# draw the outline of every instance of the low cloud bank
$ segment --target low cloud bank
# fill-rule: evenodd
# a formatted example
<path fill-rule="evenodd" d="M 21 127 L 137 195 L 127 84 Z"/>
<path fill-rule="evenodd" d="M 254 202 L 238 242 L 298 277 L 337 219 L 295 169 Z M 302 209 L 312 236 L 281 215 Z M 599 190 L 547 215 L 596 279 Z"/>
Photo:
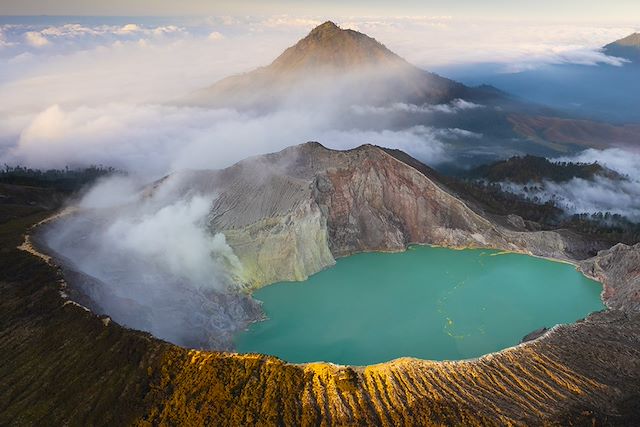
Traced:
<path fill-rule="evenodd" d="M 179 168 L 207 168 L 224 166 L 248 155 L 263 153 L 314 139 L 337 148 L 350 148 L 359 134 L 363 143 L 397 138 L 396 148 L 416 147 L 416 135 L 423 135 L 424 149 L 411 151 L 426 153 L 422 160 L 433 165 L 443 159 L 444 133 L 464 137 L 465 130 L 436 130 L 418 133 L 412 128 L 380 130 L 376 133 L 334 126 L 331 108 L 306 112 L 293 108 L 263 117 L 249 117 L 230 110 L 204 110 L 170 107 L 167 103 L 229 75 L 246 71 L 268 63 L 288 46 L 323 20 L 317 17 L 267 17 L 147 18 L 69 18 L 70 22 L 49 18 L 0 22 L 0 145 L 0 162 L 45 167 L 98 163 L 148 172 L 154 176 Z M 410 61 L 427 68 L 433 65 L 495 61 L 515 67 L 525 59 L 524 64 L 574 61 L 571 52 L 580 51 L 578 63 L 606 62 L 597 48 L 631 31 L 627 27 L 564 26 L 479 22 L 473 24 L 446 16 L 423 16 L 381 19 L 355 18 L 339 20 L 338 24 L 370 34 Z M 448 104 L 431 106 L 403 104 L 384 106 L 355 106 L 354 111 L 375 121 L 377 116 L 388 114 L 454 114 L 483 107 L 461 100 Z M 494 57 L 477 57 L 477 51 Z M 344 139 L 332 141 L 327 136 Z"/>
<path fill-rule="evenodd" d="M 454 114 L 466 110 L 470 110 L 483 107 L 481 105 L 460 99 L 457 99 L 448 104 L 443 104 L 429 105 L 431 104 L 420 105 L 401 103 L 393 103 L 392 105 L 380 107 L 378 106 L 365 106 L 355 105 L 352 107 L 355 112 L 362 115 L 371 114 L 388 114 L 397 113 L 420 114 L 430 114 L 435 113 Z"/>
<path fill-rule="evenodd" d="M 404 149 L 432 165 L 447 160 L 445 145 L 439 140 L 443 137 L 467 137 L 473 134 L 457 129 L 440 129 L 421 126 L 400 130 L 367 131 L 355 129 L 337 131 L 330 111 L 284 110 L 261 116 L 257 116 L 224 109 L 207 109 L 153 105 L 109 104 L 101 107 L 82 107 L 70 110 L 55 105 L 22 122 L 5 125 L 5 136 L 8 140 L 13 133 L 18 143 L 7 147 L 2 161 L 42 168 L 97 164 L 108 165 L 141 175 L 158 177 L 172 171 L 183 169 L 215 169 L 227 166 L 248 156 L 276 151 L 289 146 L 312 140 L 316 140 L 336 149 L 346 149 L 369 143 Z"/>

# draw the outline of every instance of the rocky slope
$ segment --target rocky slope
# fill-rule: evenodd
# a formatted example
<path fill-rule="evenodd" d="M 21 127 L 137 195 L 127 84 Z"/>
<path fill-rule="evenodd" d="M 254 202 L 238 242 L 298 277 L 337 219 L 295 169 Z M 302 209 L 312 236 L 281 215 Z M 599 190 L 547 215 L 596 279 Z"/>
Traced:
<path fill-rule="evenodd" d="M 374 66 L 404 66 L 408 65 L 403 59 L 374 39 L 354 30 L 339 28 L 334 22 L 328 21 L 313 29 L 309 34 L 295 45 L 285 50 L 269 67 L 273 72 L 297 74 L 301 72 L 308 73 L 315 73 L 323 71 L 323 67 L 327 67 L 334 71 L 345 71 L 355 68 Z"/>
<path fill-rule="evenodd" d="M 609 308 L 630 312 L 640 312 L 640 244 L 630 246 L 623 244 L 618 244 L 611 248 L 600 252 L 596 257 L 588 259 L 580 263 L 581 270 L 586 274 L 596 278 L 603 283 L 604 289 L 602 297 Z"/>
<path fill-rule="evenodd" d="M 334 151 L 312 142 L 288 148 L 278 153 L 248 159 L 222 171 L 198 171 L 181 173 L 176 195 L 190 190 L 218 194 L 209 215 L 209 227 L 213 233 L 222 232 L 245 268 L 241 275 L 250 289 L 283 280 L 300 280 L 334 263 L 334 258 L 364 251 L 402 251 L 410 244 L 427 244 L 454 247 L 486 247 L 525 252 L 537 255 L 565 259 L 580 257 L 589 245 L 574 236 L 559 232 L 525 232 L 498 225 L 467 205 L 439 183 L 409 164 L 397 159 L 379 147 L 367 145 L 348 151 Z"/>

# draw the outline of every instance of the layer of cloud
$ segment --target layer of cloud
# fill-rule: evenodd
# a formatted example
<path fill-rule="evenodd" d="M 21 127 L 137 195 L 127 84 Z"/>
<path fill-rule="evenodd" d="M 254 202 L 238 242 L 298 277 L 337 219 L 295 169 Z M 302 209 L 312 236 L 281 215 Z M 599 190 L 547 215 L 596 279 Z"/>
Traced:
<path fill-rule="evenodd" d="M 441 141 L 443 137 L 452 137 L 456 134 L 456 129 L 438 129 L 422 126 L 416 126 L 400 131 L 385 130 L 381 131 L 330 131 L 323 133 L 320 139 L 330 148 L 339 149 L 353 148 L 366 143 L 392 148 L 399 149 L 431 165 L 436 165 L 451 160 L 445 144 Z"/>
<path fill-rule="evenodd" d="M 11 163 L 23 162 L 40 167 L 99 163 L 157 174 L 183 167 L 220 167 L 248 155 L 270 151 L 309 140 L 318 140 L 328 145 L 347 148 L 358 143 L 383 141 L 414 153 L 425 152 L 421 160 L 434 164 L 446 157 L 443 139 L 479 136 L 462 129 L 431 129 L 427 132 L 416 132 L 415 128 L 368 132 L 341 126 L 335 131 L 330 111 L 281 111 L 262 117 L 249 117 L 233 111 L 180 108 L 161 105 L 226 76 L 267 64 L 284 49 L 322 20 L 316 18 L 280 16 L 263 18 L 239 17 L 214 17 L 191 21 L 166 19 L 162 21 L 124 18 L 115 23 L 88 19 L 62 24 L 13 24 L 0 27 L 0 34 L 11 47 L 0 52 L 0 161 Z M 631 30 L 621 27 L 518 25 L 503 23 L 467 23 L 446 16 L 380 19 L 353 18 L 337 23 L 369 33 L 418 65 L 487 60 L 502 61 L 515 68 L 523 65 L 513 59 L 528 58 L 524 65 L 537 61 L 534 51 L 541 48 L 543 60 L 597 62 L 602 54 L 595 48 Z M 460 100 L 447 105 L 425 106 L 398 104 L 386 106 L 357 106 L 352 110 L 364 116 L 394 114 L 454 114 L 481 106 Z M 49 44 L 36 48 L 25 42 L 27 32 L 45 38 Z M 426 145 L 424 150 L 416 150 L 417 141 Z"/>
<path fill-rule="evenodd" d="M 45 46 L 50 44 L 49 40 L 43 35 L 39 32 L 34 32 L 33 31 L 25 33 L 25 39 L 27 43 L 31 46 L 38 48 Z"/>
<path fill-rule="evenodd" d="M 213 31 L 208 35 L 208 39 L 214 41 L 222 40 L 224 37 L 225 36 L 221 33 L 217 31 Z"/>
<path fill-rule="evenodd" d="M 603 46 L 638 29 L 625 25 L 590 25 L 583 23 L 550 24 L 530 22 L 488 21 L 484 20 L 468 21 L 447 16 L 400 16 L 374 19 L 363 17 L 339 18 L 337 24 L 364 32 L 376 38 L 410 61 L 422 67 L 434 67 L 465 63 L 496 62 L 518 68 L 532 67 L 541 63 L 621 64 L 621 59 L 608 57 L 599 50 Z M 257 36 L 273 41 L 284 35 L 293 40 L 300 37 L 324 20 L 319 17 L 284 16 L 263 17 L 213 17 L 198 19 L 177 18 L 164 20 L 145 18 L 122 18 L 118 24 L 86 19 L 64 24 L 6 24 L 0 26 L 7 42 L 15 44 L 17 49 L 30 46 L 24 34 L 28 33 L 35 39 L 44 39 L 51 50 L 57 53 L 108 45 L 117 41 L 125 42 L 135 39 L 153 40 L 162 38 L 168 41 L 187 37 L 205 39 L 211 34 L 219 33 L 225 37 Z"/>
<path fill-rule="evenodd" d="M 403 130 L 366 131 L 362 130 L 334 130 L 331 116 L 327 112 L 296 110 L 284 110 L 261 116 L 254 116 L 224 109 L 217 110 L 156 105 L 108 104 L 103 106 L 68 109 L 55 105 L 46 109 L 25 122 L 19 120 L 12 126 L 6 125 L 6 133 L 19 132 L 17 144 L 9 147 L 3 158 L 5 162 L 23 164 L 43 168 L 97 164 L 108 165 L 149 176 L 158 176 L 171 171 L 189 168 L 212 169 L 224 167 L 251 155 L 276 151 L 305 141 L 316 140 L 336 149 L 346 149 L 369 143 L 403 149 L 430 164 L 437 164 L 448 159 L 443 139 L 479 136 L 460 129 L 441 129 L 419 126 Z"/>
<path fill-rule="evenodd" d="M 219 29 L 209 27 L 206 33 L 200 34 L 178 31 L 171 26 L 156 27 L 140 30 L 119 26 L 107 35 L 94 36 L 95 29 L 73 25 L 45 29 L 39 32 L 30 32 L 33 44 L 27 44 L 23 36 L 5 40 L 8 47 L 0 51 L 0 114 L 4 116 L 10 113 L 41 110 L 54 104 L 73 105 L 94 105 L 107 102 L 166 102 L 208 85 L 229 75 L 248 71 L 269 62 L 291 42 L 291 38 L 280 35 L 255 39 L 251 34 L 227 35 Z"/>
<path fill-rule="evenodd" d="M 279 16 L 262 18 L 242 17 L 215 17 L 187 20 L 183 18 L 165 19 L 138 18 L 106 19 L 76 18 L 76 22 L 48 24 L 26 23 L 0 25 L 0 98 L 4 101 L 0 107 L 0 114 L 5 115 L 9 112 L 41 110 L 54 104 L 80 104 L 104 102 L 163 102 L 209 84 L 228 75 L 247 71 L 270 62 L 287 47 L 303 36 L 322 19 L 312 17 Z M 634 28 L 615 26 L 516 24 L 505 22 L 467 22 L 447 17 L 424 16 L 381 19 L 353 18 L 338 21 L 342 26 L 359 29 L 376 38 L 416 65 L 427 68 L 483 62 L 500 63 L 504 72 L 515 72 L 551 63 L 607 64 L 622 65 L 621 59 L 608 57 L 598 49 L 603 45 L 632 32 Z"/>
<path fill-rule="evenodd" d="M 448 104 L 441 104 L 429 105 L 431 104 L 420 105 L 401 103 L 395 103 L 389 106 L 368 106 L 354 105 L 352 108 L 356 113 L 365 115 L 370 114 L 386 114 L 397 113 L 420 114 L 442 113 L 447 114 L 454 114 L 462 111 L 474 109 L 483 107 L 481 105 L 460 99 L 457 99 Z"/>
<path fill-rule="evenodd" d="M 386 20 L 363 21 L 354 21 L 353 25 L 364 32 L 384 41 L 387 46 L 416 64 L 425 68 L 478 63 L 496 63 L 503 64 L 505 73 L 533 68 L 546 64 L 574 63 L 588 65 L 604 64 L 619 65 L 623 63 L 622 59 L 609 57 L 601 51 L 601 47 L 633 32 L 637 29 L 625 25 L 617 26 L 613 25 L 605 26 L 565 23 L 560 25 L 530 22 L 486 21 L 468 21 L 453 19 L 435 19 L 427 17 L 422 19 L 399 18 Z"/>

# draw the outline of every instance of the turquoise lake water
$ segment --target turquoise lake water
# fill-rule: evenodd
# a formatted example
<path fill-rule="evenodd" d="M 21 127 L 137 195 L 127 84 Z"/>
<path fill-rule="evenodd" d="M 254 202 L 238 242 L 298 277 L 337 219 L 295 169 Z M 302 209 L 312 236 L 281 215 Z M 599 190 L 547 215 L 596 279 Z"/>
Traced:
<path fill-rule="evenodd" d="M 237 351 L 271 354 L 293 363 L 320 361 L 356 365 L 374 364 L 405 356 L 436 360 L 452 360 L 472 358 L 518 344 L 525 335 L 539 328 L 574 322 L 604 308 L 599 296 L 602 289 L 600 284 L 583 276 L 573 266 L 524 255 L 487 250 L 461 250 L 416 246 L 402 253 L 371 253 L 359 254 L 338 260 L 335 266 L 315 274 L 303 282 L 287 282 L 270 285 L 255 292 L 254 297 L 262 302 L 268 320 L 256 323 L 236 338 Z"/>

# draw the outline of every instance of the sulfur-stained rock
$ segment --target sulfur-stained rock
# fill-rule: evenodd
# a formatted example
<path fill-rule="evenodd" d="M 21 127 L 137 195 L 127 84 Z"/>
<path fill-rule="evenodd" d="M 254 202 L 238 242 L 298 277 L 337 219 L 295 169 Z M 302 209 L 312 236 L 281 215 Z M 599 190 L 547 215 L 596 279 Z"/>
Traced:
<path fill-rule="evenodd" d="M 365 251 L 402 251 L 410 244 L 427 244 L 459 248 L 466 247 L 494 248 L 568 260 L 582 256 L 586 244 L 580 237 L 567 232 L 515 230 L 501 226 L 470 207 L 435 180 L 424 165 L 418 170 L 416 160 L 402 161 L 377 146 L 367 145 L 348 151 L 330 150 L 317 143 L 312 142 L 288 148 L 277 153 L 254 157 L 223 170 L 190 172 L 181 174 L 179 193 L 190 191 L 208 192 L 217 195 L 209 216 L 209 225 L 213 233 L 223 233 L 243 265 L 243 285 L 254 288 L 283 280 L 301 280 L 333 264 L 334 258 Z"/>

